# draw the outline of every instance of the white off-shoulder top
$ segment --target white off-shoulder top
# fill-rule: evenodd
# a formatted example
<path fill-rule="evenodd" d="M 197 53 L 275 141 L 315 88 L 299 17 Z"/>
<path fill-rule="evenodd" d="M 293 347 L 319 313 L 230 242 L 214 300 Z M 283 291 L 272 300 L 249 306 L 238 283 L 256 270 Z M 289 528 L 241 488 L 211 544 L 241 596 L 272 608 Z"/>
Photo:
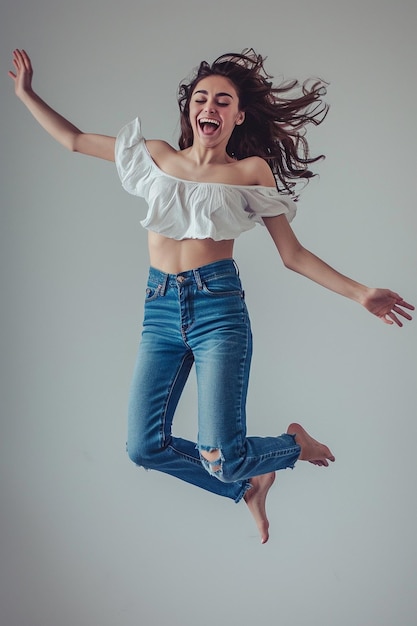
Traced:
<path fill-rule="evenodd" d="M 148 211 L 145 219 L 141 221 L 142 227 L 174 239 L 203 239 L 210 238 L 217 241 L 236 238 L 243 232 L 253 228 L 256 223 L 263 224 L 263 217 L 270 217 L 284 214 L 290 222 L 296 213 L 296 204 L 288 197 L 278 193 L 276 188 L 261 186 L 248 186 L 209 182 L 198 182 L 180 179 L 167 174 L 158 167 L 151 157 L 142 134 L 140 120 L 137 118 L 122 128 L 117 137 L 115 149 L 115 160 L 118 174 L 125 190 L 134 195 L 144 198 L 148 205 Z"/>

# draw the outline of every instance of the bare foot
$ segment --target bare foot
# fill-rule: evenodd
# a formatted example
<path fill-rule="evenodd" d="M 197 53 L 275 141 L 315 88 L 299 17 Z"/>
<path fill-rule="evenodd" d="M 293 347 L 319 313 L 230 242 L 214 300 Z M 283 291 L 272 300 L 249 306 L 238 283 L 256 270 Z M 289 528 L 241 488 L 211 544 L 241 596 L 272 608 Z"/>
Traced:
<path fill-rule="evenodd" d="M 296 442 L 301 448 L 301 452 L 298 460 L 304 460 L 320 466 L 327 466 L 329 465 L 328 461 L 334 462 L 335 458 L 328 447 L 314 439 L 308 434 L 302 426 L 296 423 L 291 423 L 287 430 L 287 434 L 295 435 Z"/>
<path fill-rule="evenodd" d="M 251 478 L 250 482 L 252 486 L 244 495 L 244 499 L 251 513 L 254 518 L 261 536 L 261 543 L 263 544 L 267 542 L 269 537 L 269 522 L 266 515 L 266 499 L 268 492 L 272 485 L 275 479 L 275 471 L 267 474 L 262 475 Z"/>

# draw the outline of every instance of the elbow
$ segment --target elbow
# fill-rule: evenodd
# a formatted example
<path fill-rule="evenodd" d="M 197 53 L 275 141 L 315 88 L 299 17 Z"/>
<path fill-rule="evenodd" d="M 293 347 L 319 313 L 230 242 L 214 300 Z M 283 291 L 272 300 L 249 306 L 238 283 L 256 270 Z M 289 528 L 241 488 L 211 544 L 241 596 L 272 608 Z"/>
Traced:
<path fill-rule="evenodd" d="M 67 139 L 65 146 L 69 151 L 74 152 L 82 152 L 81 146 L 83 134 L 85 134 L 80 131 L 79 132 L 75 132 L 70 134 Z"/>
<path fill-rule="evenodd" d="M 294 271 L 294 264 L 292 259 L 288 258 L 283 258 L 282 260 L 285 268 L 290 270 Z"/>
<path fill-rule="evenodd" d="M 58 140 L 61 145 L 67 150 L 71 152 L 77 152 L 76 144 L 75 139 L 71 136 L 68 136 L 61 138 Z"/>
<path fill-rule="evenodd" d="M 303 252 L 303 248 L 301 246 L 294 250 L 288 251 L 287 253 L 283 254 L 281 258 L 286 269 L 297 272 L 301 271 L 300 270 L 300 265 L 302 261 Z"/>
<path fill-rule="evenodd" d="M 299 272 L 298 265 L 292 259 L 290 260 L 284 260 L 284 267 L 289 270 L 296 272 Z"/>

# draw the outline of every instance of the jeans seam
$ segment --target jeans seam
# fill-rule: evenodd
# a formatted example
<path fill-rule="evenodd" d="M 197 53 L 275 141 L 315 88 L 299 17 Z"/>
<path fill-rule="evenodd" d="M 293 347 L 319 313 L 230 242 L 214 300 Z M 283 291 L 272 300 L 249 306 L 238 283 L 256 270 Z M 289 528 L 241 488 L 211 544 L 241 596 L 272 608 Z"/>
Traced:
<path fill-rule="evenodd" d="M 170 445 L 167 443 L 166 426 L 166 418 L 170 401 L 177 381 L 179 377 L 181 371 L 187 357 L 189 357 L 191 350 L 188 350 L 184 355 L 181 361 L 173 379 L 168 389 L 168 393 L 165 400 L 163 410 L 161 427 L 162 433 L 162 442 L 164 446 Z M 169 434 L 169 442 L 172 437 L 172 431 Z"/>
<path fill-rule="evenodd" d="M 168 444 L 168 448 L 172 450 L 175 454 L 180 456 L 188 461 L 189 461 L 199 466 L 201 465 L 201 461 L 197 458 L 192 457 L 192 456 L 180 451 L 171 444 Z"/>

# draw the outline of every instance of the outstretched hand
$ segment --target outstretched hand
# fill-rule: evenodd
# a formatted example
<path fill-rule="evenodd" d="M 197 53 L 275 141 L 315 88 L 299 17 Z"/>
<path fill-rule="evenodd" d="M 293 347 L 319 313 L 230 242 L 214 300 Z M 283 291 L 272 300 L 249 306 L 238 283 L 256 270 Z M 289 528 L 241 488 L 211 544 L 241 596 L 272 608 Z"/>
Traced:
<path fill-rule="evenodd" d="M 362 304 L 367 310 L 381 319 L 385 324 L 396 324 L 401 328 L 403 324 L 398 315 L 408 320 L 412 320 L 412 316 L 404 309 L 413 310 L 415 307 L 402 299 L 398 294 L 387 289 L 375 289 L 370 289 Z"/>
<path fill-rule="evenodd" d="M 33 71 L 30 59 L 25 51 L 16 49 L 13 53 L 13 64 L 15 68 L 15 72 L 9 71 L 8 74 L 14 81 L 15 85 L 15 94 L 19 97 L 32 90 L 32 81 Z"/>

